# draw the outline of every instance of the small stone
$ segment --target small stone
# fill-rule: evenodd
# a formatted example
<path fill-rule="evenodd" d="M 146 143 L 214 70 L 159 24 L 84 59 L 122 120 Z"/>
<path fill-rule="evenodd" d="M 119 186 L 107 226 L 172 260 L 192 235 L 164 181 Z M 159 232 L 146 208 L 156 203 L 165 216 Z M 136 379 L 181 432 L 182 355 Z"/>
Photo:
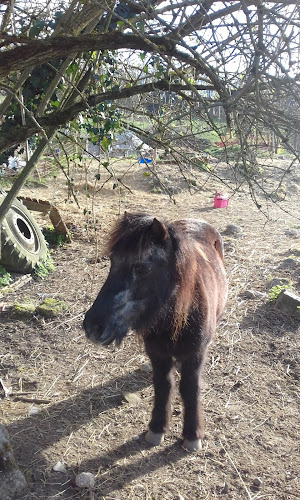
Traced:
<path fill-rule="evenodd" d="M 81 473 L 80 473 L 76 476 L 75 481 L 76 486 L 80 488 L 88 488 L 90 489 L 94 487 L 95 483 L 95 477 L 92 473 L 88 472 L 83 472 Z"/>
<path fill-rule="evenodd" d="M 292 238 L 297 238 L 298 234 L 297 230 L 293 229 L 285 229 L 284 232 L 285 235 Z"/>
<path fill-rule="evenodd" d="M 122 395 L 125 400 L 129 403 L 133 405 L 136 405 L 140 403 L 141 401 L 140 397 L 137 394 L 128 392 L 122 392 Z"/>
<path fill-rule="evenodd" d="M 150 363 L 142 363 L 144 364 L 140 365 L 140 370 L 144 373 L 148 373 L 152 372 L 152 367 Z"/>
<path fill-rule="evenodd" d="M 264 298 L 268 295 L 265 293 L 254 290 L 245 290 L 242 294 L 244 298 L 252 299 L 259 298 Z"/>
<path fill-rule="evenodd" d="M 53 467 L 53 471 L 65 473 L 67 472 L 66 466 L 65 462 L 62 462 L 58 461 Z"/>
<path fill-rule="evenodd" d="M 175 500 L 185 500 L 183 496 L 180 494 L 178 494 L 175 498 Z"/>
<path fill-rule="evenodd" d="M 141 491 L 145 491 L 145 486 L 141 484 L 136 484 L 134 487 L 135 490 L 143 492 Z"/>
<path fill-rule="evenodd" d="M 259 488 L 262 484 L 262 480 L 258 477 L 253 480 L 253 485 L 257 488 Z"/>
<path fill-rule="evenodd" d="M 28 415 L 31 416 L 35 415 L 39 413 L 39 408 L 35 407 L 36 406 L 31 405 L 28 410 Z"/>
<path fill-rule="evenodd" d="M 228 494 L 229 491 L 229 487 L 228 483 L 225 482 L 223 487 L 221 491 L 222 494 Z"/>
<path fill-rule="evenodd" d="M 297 256 L 300 256 L 300 249 L 299 245 L 293 244 L 292 246 L 291 244 L 290 251 L 291 253 Z"/>

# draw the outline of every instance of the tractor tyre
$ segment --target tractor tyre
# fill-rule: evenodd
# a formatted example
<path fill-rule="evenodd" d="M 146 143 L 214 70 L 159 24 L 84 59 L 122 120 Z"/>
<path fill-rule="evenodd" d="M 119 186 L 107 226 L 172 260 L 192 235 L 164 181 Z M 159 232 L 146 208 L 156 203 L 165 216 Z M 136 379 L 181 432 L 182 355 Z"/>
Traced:
<path fill-rule="evenodd" d="M 46 259 L 48 251 L 46 242 L 44 237 L 33 217 L 24 205 L 16 199 L 14 199 L 10 208 L 1 224 L 1 251 L 0 262 L 5 268 L 8 271 L 23 273 L 31 273 L 38 262 Z M 0 205 L 4 197 L 4 194 L 0 194 Z"/>

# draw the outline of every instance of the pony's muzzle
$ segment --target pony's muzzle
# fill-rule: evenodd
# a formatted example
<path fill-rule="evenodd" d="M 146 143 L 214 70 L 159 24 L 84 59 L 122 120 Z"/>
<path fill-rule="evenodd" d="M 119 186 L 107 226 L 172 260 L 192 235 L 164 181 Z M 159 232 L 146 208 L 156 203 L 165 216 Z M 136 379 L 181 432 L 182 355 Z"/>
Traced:
<path fill-rule="evenodd" d="M 96 344 L 108 345 L 114 340 L 115 336 L 111 332 L 103 330 L 100 326 L 96 324 L 92 325 L 87 322 L 89 321 L 84 320 L 83 325 L 83 327 L 85 331 L 86 337 L 91 341 Z"/>
<path fill-rule="evenodd" d="M 125 336 L 127 331 L 122 329 L 119 325 L 112 322 L 108 325 L 104 325 L 103 323 L 93 316 L 88 311 L 85 316 L 83 323 L 83 327 L 85 331 L 86 336 L 89 340 L 95 344 L 100 344 L 106 346 L 110 345 L 114 341 L 116 341 L 116 345 L 120 345 L 122 341 Z"/>
<path fill-rule="evenodd" d="M 87 338 L 93 342 L 93 343 L 97 343 L 101 342 L 100 338 L 101 339 L 104 329 L 100 323 L 91 314 L 89 310 L 85 315 L 83 323 L 83 328 L 85 332 Z"/>

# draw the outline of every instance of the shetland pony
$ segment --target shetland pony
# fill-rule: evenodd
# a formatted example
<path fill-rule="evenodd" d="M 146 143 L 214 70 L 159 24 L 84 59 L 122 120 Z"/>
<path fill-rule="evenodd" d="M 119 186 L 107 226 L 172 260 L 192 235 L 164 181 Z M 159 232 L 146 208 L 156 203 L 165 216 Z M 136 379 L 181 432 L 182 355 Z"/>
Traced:
<path fill-rule="evenodd" d="M 112 230 L 106 249 L 111 259 L 110 272 L 97 298 L 85 315 L 84 328 L 87 336 L 92 342 L 108 345 L 114 341 L 119 345 L 130 328 L 142 336 L 146 351 L 152 363 L 154 390 L 154 405 L 148 431 L 144 439 L 154 446 L 162 442 L 170 422 L 172 394 L 175 382 L 175 362 L 181 363 L 180 393 L 184 404 L 183 447 L 190 451 L 200 449 L 204 431 L 203 417 L 200 399 L 200 375 L 209 345 L 215 333 L 217 322 L 222 314 L 227 296 L 227 284 L 223 261 L 223 246 L 220 234 L 213 226 L 203 220 L 185 219 L 170 223 L 145 214 L 130 214 L 126 213 Z"/>

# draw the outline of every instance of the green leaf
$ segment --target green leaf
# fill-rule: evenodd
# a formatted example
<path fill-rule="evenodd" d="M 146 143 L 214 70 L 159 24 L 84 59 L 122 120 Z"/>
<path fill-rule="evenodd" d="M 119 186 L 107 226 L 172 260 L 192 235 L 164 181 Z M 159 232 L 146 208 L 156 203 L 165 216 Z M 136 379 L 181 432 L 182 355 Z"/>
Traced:
<path fill-rule="evenodd" d="M 72 63 L 67 69 L 66 71 L 66 75 L 69 76 L 77 70 L 77 64 Z"/>
<path fill-rule="evenodd" d="M 101 142 L 101 146 L 106 150 L 108 150 L 108 148 L 111 142 L 111 140 L 110 140 L 105 136 L 104 136 Z"/>

